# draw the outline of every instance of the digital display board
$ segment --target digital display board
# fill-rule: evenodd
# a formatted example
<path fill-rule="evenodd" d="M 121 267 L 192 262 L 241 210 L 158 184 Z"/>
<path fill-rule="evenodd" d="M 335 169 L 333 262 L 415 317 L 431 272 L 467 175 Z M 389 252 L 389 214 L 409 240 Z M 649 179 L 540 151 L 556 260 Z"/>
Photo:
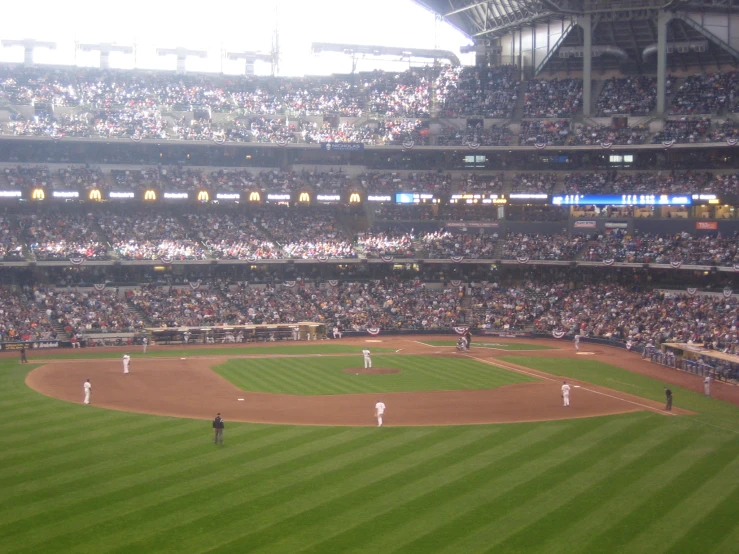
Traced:
<path fill-rule="evenodd" d="M 698 194 L 692 194 L 692 200 L 693 204 L 721 204 L 720 200 L 716 194 L 710 193 L 702 193 Z"/>
<path fill-rule="evenodd" d="M 513 204 L 548 204 L 550 199 L 549 194 L 543 193 L 528 193 L 514 192 L 508 195 L 509 202 Z"/>
<path fill-rule="evenodd" d="M 435 203 L 438 202 L 437 201 L 432 193 L 418 193 L 400 192 L 395 194 L 395 199 L 396 203 L 401 204 Z"/>
<path fill-rule="evenodd" d="M 78 191 L 53 191 L 52 194 L 53 197 L 56 198 L 68 199 L 79 198 L 80 195 Z"/>
<path fill-rule="evenodd" d="M 336 203 L 341 202 L 341 194 L 316 194 L 316 201 L 322 203 Z"/>
<path fill-rule="evenodd" d="M 450 204 L 462 203 L 469 204 L 503 204 L 507 203 L 507 200 L 503 194 L 480 193 L 458 193 L 450 195 Z"/>
<path fill-rule="evenodd" d="M 370 194 L 366 197 L 368 202 L 381 202 L 379 203 L 388 202 L 392 202 L 392 197 L 388 194 Z"/>
<path fill-rule="evenodd" d="M 569 195 L 556 195 L 552 197 L 552 204 L 565 206 L 570 205 L 618 205 L 641 206 L 649 206 L 692 205 L 691 195 L 641 194 L 604 195 L 586 194 L 581 195 L 575 194 Z"/>

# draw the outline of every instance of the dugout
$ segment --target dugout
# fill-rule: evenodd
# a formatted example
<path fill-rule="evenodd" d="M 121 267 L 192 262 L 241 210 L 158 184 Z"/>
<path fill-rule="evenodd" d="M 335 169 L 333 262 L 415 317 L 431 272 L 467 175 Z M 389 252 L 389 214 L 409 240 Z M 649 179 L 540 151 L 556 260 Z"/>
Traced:
<path fill-rule="evenodd" d="M 739 356 L 705 348 L 703 344 L 671 343 L 664 343 L 661 348 L 667 352 L 675 353 L 677 368 L 701 376 L 709 376 L 716 379 L 728 381 L 735 381 L 739 379 Z"/>
<path fill-rule="evenodd" d="M 274 342 L 288 340 L 296 341 L 321 340 L 326 338 L 326 324 L 311 322 L 299 322 L 294 324 L 233 325 L 192 327 L 179 327 L 151 328 L 147 330 L 153 344 L 167 345 L 172 344 L 224 344 L 262 342 Z"/>

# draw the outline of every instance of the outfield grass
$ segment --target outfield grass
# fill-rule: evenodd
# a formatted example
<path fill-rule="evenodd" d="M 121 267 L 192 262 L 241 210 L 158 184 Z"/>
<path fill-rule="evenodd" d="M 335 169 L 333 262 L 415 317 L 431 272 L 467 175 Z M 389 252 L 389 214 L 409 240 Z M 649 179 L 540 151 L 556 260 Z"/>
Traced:
<path fill-rule="evenodd" d="M 203 553 L 448 553 L 708 553 L 735 554 L 739 538 L 739 436 L 734 422 L 719 428 L 703 423 L 725 417 L 739 422 L 739 408 L 706 398 L 705 405 L 675 386 L 675 404 L 703 411 L 696 417 L 671 417 L 645 412 L 606 417 L 539 423 L 429 428 L 339 428 L 227 424 L 224 448 L 212 445 L 210 422 L 125 413 L 65 402 L 34 393 L 22 382 L 29 367 L 0 359 L 0 553 Z M 651 390 L 658 399 L 662 383 L 625 372 L 617 375 L 626 388 Z M 586 366 L 572 370 L 587 372 L 592 381 L 616 375 L 610 368 Z"/>
<path fill-rule="evenodd" d="M 494 367 L 465 357 L 451 358 L 386 354 L 373 356 L 373 367 L 399 369 L 401 373 L 360 375 L 343 372 L 347 368 L 363 368 L 363 358 L 359 356 L 343 356 L 300 358 L 288 358 L 232 359 L 216 367 L 217 372 L 240 388 L 247 391 L 304 395 L 345 394 L 359 393 L 475 389 L 487 389 L 536 380 L 525 375 Z"/>
<path fill-rule="evenodd" d="M 321 343 L 308 344 L 302 343 L 297 345 L 237 347 L 217 348 L 192 346 L 187 348 L 159 345 L 148 348 L 146 353 L 142 352 L 140 346 L 132 347 L 129 351 L 133 358 L 142 357 L 176 357 L 261 355 L 302 355 L 354 353 L 360 357 L 363 346 L 357 345 Z M 67 349 L 63 351 L 30 351 L 28 355 L 29 361 L 56 359 L 99 359 L 121 358 L 123 354 L 119 351 L 112 352 L 103 348 L 93 349 Z M 395 352 L 394 348 L 382 348 L 372 346 L 372 353 Z"/>
<path fill-rule="evenodd" d="M 556 348 L 540 344 L 522 343 L 505 343 L 489 340 L 474 340 L 472 343 L 472 348 L 484 348 L 517 351 L 521 350 L 525 351 L 529 350 L 533 351 L 538 350 L 556 350 Z M 457 340 L 424 340 L 420 343 L 430 346 L 445 347 L 456 347 Z"/>

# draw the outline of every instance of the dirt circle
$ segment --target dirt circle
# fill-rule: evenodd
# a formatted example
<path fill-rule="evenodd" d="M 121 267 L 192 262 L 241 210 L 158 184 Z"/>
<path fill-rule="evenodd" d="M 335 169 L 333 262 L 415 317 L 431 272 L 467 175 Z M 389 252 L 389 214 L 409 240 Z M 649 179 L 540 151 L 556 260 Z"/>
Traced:
<path fill-rule="evenodd" d="M 376 368 L 347 368 L 343 369 L 343 372 L 348 373 L 367 375 L 396 374 L 401 372 L 401 370 L 396 368 Z"/>

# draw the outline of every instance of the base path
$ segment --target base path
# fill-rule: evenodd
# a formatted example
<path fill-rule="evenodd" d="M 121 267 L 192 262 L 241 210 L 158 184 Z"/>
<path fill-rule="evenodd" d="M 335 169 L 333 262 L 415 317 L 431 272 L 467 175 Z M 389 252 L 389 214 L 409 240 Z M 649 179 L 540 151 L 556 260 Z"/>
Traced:
<path fill-rule="evenodd" d="M 239 389 L 210 369 L 230 357 L 218 351 L 218 356 L 179 358 L 137 358 L 130 374 L 124 376 L 120 360 L 53 360 L 31 371 L 25 380 L 28 386 L 45 395 L 80 403 L 83 398 L 82 384 L 89 377 L 93 386 L 92 404 L 97 407 L 126 411 L 188 418 L 211 419 L 220 411 L 228 421 L 287 424 L 351 426 L 375 426 L 374 405 L 380 399 L 388 406 L 383 425 L 396 426 L 477 424 L 552 420 L 616 414 L 647 410 L 663 413 L 661 404 L 608 389 L 568 380 L 570 384 L 583 386 L 572 390 L 570 407 L 563 408 L 559 390 L 561 379 L 525 368 L 519 368 L 543 379 L 539 382 L 512 385 L 490 390 L 472 390 L 312 396 L 300 396 L 247 392 Z M 421 345 L 408 338 L 382 338 L 382 346 L 399 348 L 401 354 L 421 354 L 432 355 L 441 349 Z M 340 342 L 361 345 L 367 344 L 361 338 Z M 486 353 L 481 357 L 497 363 Z M 677 409 L 669 415 L 686 413 Z M 437 355 L 452 356 L 450 351 Z"/>

